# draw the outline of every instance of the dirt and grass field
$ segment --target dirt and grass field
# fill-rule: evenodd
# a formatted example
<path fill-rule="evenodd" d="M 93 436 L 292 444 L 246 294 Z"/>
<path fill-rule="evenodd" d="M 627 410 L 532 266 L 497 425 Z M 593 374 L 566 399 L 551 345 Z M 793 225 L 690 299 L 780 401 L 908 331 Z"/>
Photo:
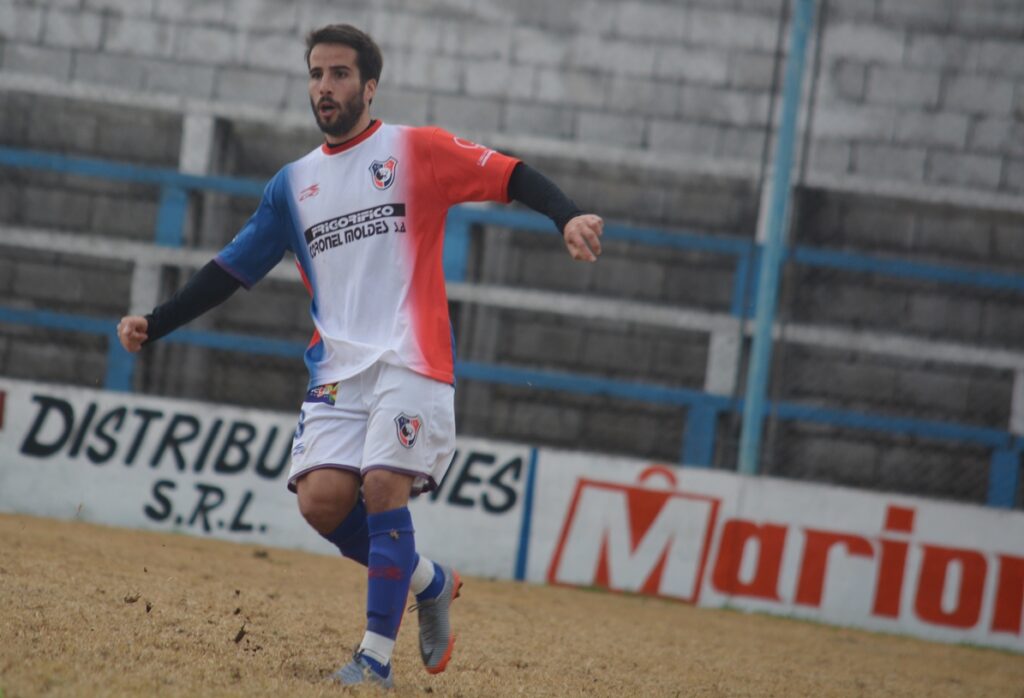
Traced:
<path fill-rule="evenodd" d="M 347 694 L 325 678 L 347 659 L 363 630 L 364 570 L 339 558 L 192 538 L 0 514 L 0 694 L 5 698 L 28 696 L 326 696 Z M 416 647 L 416 617 L 407 618 L 395 652 L 396 695 L 505 696 L 988 696 L 1024 698 L 1024 656 L 974 647 L 952 646 L 757 615 L 703 609 L 655 599 L 469 578 L 452 615 L 459 637 L 450 669 L 436 678 L 423 672 Z"/>

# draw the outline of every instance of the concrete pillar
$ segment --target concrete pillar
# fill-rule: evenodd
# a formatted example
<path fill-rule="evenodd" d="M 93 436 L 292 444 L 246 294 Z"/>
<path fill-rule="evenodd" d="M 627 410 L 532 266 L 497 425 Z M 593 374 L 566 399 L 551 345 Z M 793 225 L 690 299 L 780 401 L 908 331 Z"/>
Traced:
<path fill-rule="evenodd" d="M 739 368 L 739 354 L 742 342 L 738 322 L 736 332 L 721 331 L 712 333 L 710 337 L 704 388 L 705 392 L 728 396 L 732 395 L 737 385 Z"/>
<path fill-rule="evenodd" d="M 456 349 L 457 357 L 480 362 L 491 363 L 497 360 L 499 323 L 497 317 L 498 309 L 484 305 L 472 303 L 463 305 L 460 311 L 460 324 Z M 499 285 L 507 283 L 512 254 L 510 248 L 511 236 L 504 232 L 484 231 L 483 235 L 477 235 L 476 240 L 482 247 L 478 268 L 474 268 L 474 255 L 470 254 L 470 263 L 467 272 L 468 281 Z M 495 385 L 481 382 L 462 386 L 456 392 L 457 407 L 462 424 L 468 433 L 488 433 L 494 430 L 490 422 L 492 397 Z"/>
<path fill-rule="evenodd" d="M 137 262 L 134 267 L 131 282 L 129 314 L 138 315 L 144 315 L 150 312 L 159 301 L 159 296 L 161 269 L 159 265 L 149 262 Z"/>
<path fill-rule="evenodd" d="M 159 343 L 156 360 L 160 363 L 154 377 L 164 394 L 203 399 L 209 397 L 210 379 L 210 367 L 206 351 L 195 347 Z M 184 114 L 178 168 L 183 173 L 202 176 L 214 173 L 217 169 L 224 128 L 223 124 L 214 116 L 206 114 Z M 196 192 L 190 194 L 183 239 L 186 247 L 216 247 L 216 241 L 211 239 L 209 219 L 218 202 L 213 197 L 223 200 L 224 196 L 216 193 Z M 154 294 L 159 288 L 158 301 L 166 300 L 189 279 L 194 270 L 185 269 L 175 273 L 165 268 L 162 274 L 151 275 Z M 202 317 L 189 324 L 189 329 L 209 329 L 209 318 Z"/>
<path fill-rule="evenodd" d="M 1016 435 L 1024 435 L 1024 370 L 1018 369 L 1014 374 L 1014 381 L 1011 402 L 1011 410 L 1009 424 L 1009 431 Z"/>
<path fill-rule="evenodd" d="M 186 114 L 183 120 L 182 133 L 179 158 L 179 170 L 186 174 L 205 175 L 210 174 L 217 137 L 217 121 L 214 116 L 206 114 Z"/>

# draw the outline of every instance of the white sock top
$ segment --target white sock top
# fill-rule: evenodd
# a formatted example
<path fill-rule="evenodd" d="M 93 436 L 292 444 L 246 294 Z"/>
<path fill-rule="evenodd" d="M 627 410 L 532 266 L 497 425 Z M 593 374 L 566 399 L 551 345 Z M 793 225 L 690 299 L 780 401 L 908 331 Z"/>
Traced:
<path fill-rule="evenodd" d="M 433 581 L 435 573 L 435 567 L 433 562 L 420 554 L 418 563 L 412 574 L 410 581 L 410 589 L 413 594 L 417 595 L 423 592 L 430 584 Z"/>
<path fill-rule="evenodd" d="M 384 665 L 389 664 L 395 644 L 395 640 L 386 637 L 366 630 L 359 649 L 363 653 Z"/>

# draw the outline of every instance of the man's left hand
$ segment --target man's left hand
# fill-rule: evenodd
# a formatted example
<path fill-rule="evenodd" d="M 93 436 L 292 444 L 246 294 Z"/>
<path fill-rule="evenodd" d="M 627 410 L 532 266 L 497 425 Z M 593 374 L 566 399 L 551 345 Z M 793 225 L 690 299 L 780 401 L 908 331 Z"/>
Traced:
<path fill-rule="evenodd" d="M 573 259 L 581 261 L 595 262 L 601 253 L 601 247 L 600 238 L 603 233 L 603 221 L 601 217 L 591 214 L 584 214 L 572 218 L 565 226 L 563 233 L 566 246 Z"/>

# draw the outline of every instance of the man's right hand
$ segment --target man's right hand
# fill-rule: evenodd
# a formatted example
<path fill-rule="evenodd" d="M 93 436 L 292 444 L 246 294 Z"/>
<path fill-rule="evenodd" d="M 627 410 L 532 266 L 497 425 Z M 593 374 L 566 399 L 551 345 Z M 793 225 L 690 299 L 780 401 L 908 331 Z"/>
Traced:
<path fill-rule="evenodd" d="M 138 352 L 141 348 L 143 343 L 147 338 L 148 322 L 145 317 L 139 316 L 123 316 L 117 326 L 117 333 L 119 341 L 126 350 L 133 353 Z"/>
<path fill-rule="evenodd" d="M 579 261 L 594 262 L 601 253 L 601 247 L 600 238 L 603 233 L 603 218 L 592 214 L 581 214 L 573 218 L 565 225 L 563 233 L 565 244 L 572 258 Z"/>

